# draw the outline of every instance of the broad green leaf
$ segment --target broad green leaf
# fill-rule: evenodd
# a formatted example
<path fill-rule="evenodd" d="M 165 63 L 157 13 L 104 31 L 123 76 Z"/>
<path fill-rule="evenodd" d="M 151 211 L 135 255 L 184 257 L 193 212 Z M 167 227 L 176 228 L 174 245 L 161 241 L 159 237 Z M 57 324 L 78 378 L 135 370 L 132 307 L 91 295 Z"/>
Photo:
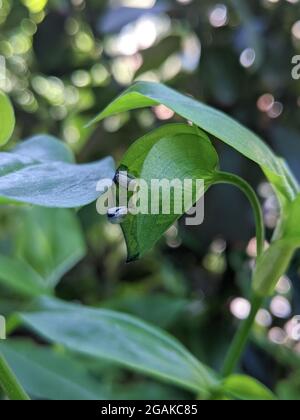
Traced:
<path fill-rule="evenodd" d="M 97 380 L 94 367 L 89 365 L 89 359 L 76 358 L 72 354 L 44 346 L 38 345 L 28 340 L 18 339 L 11 339 L 0 342 L 0 350 L 25 389 L 32 399 L 60 401 L 67 400 L 71 401 L 94 400 L 155 400 L 182 399 L 182 390 L 166 386 L 153 381 L 138 381 L 132 384 L 128 383 L 125 388 L 123 384 L 111 384 L 111 375 L 113 370 L 118 372 L 114 366 L 105 365 L 104 369 L 95 364 Z"/>
<path fill-rule="evenodd" d="M 248 376 L 240 375 L 232 375 L 225 380 L 223 384 L 223 390 L 229 397 L 233 397 L 240 400 L 259 401 L 259 400 L 266 401 L 276 400 L 275 395 L 266 387 L 256 380 Z"/>
<path fill-rule="evenodd" d="M 0 146 L 1 146 L 7 143 L 11 136 L 13 132 L 15 124 L 15 118 L 14 111 L 9 99 L 8 98 L 1 90 L 0 92 Z"/>
<path fill-rule="evenodd" d="M 128 313 L 146 321 L 154 324 L 162 328 L 170 327 L 170 325 L 174 325 L 179 320 L 186 310 L 189 304 L 192 304 L 192 300 L 185 299 L 161 293 L 153 294 L 145 293 L 141 293 L 132 290 L 131 293 L 127 293 L 123 296 L 113 298 L 105 301 L 103 307 L 119 311 Z"/>
<path fill-rule="evenodd" d="M 36 345 L 29 341 L 19 340 L 8 340 L 5 342 L 0 341 L 0 350 L 25 389 L 32 398 L 46 400 L 100 400 L 109 398 L 109 394 L 86 370 L 79 362 L 68 355 L 58 353 L 49 348 Z"/>
<path fill-rule="evenodd" d="M 69 163 L 75 163 L 74 155 L 67 145 L 61 141 L 58 140 L 54 137 L 46 135 L 38 135 L 28 140 L 22 141 L 24 142 L 18 144 L 13 150 L 14 155 L 18 156 L 24 159 L 26 157 L 32 161 L 37 163 L 50 162 L 55 162 L 59 161 Z"/>
<path fill-rule="evenodd" d="M 10 258 L 2 255 L 0 255 L 0 282 L 9 288 L 13 290 L 19 294 L 27 297 L 38 296 L 47 293 L 47 289 L 45 283 L 40 275 L 36 272 L 25 262 L 19 261 L 14 258 Z"/>
<path fill-rule="evenodd" d="M 99 310 L 71 304 L 48 298 L 39 299 L 39 309 L 32 313 L 22 313 L 21 318 L 25 324 L 42 337 L 52 342 L 61 344 L 70 350 L 89 356 L 114 362 L 126 367 L 169 382 L 197 392 L 208 393 L 210 389 L 218 383 L 213 373 L 190 354 L 177 340 L 161 330 L 130 316 L 107 310 Z"/>
<path fill-rule="evenodd" d="M 86 247 L 84 237 L 76 215 L 73 211 L 65 209 L 50 209 L 38 207 L 20 209 L 20 223 L 18 227 L 16 236 L 17 254 L 18 258 L 26 262 L 38 272 L 44 280 L 47 287 L 55 287 L 63 275 L 79 262 L 84 256 L 86 252 Z"/>
<path fill-rule="evenodd" d="M 280 197 L 282 202 L 292 200 L 295 196 L 295 189 L 299 192 L 299 186 L 297 183 L 291 187 L 286 171 L 283 167 L 282 160 L 278 158 L 266 144 L 255 134 L 230 117 L 219 111 L 199 102 L 192 98 L 181 94 L 163 85 L 154 83 L 144 82 L 138 82 L 131 87 L 112 103 L 91 122 L 94 123 L 112 115 L 134 109 L 155 106 L 159 104 L 163 104 L 184 118 L 191 121 L 196 125 L 210 134 L 223 141 L 235 149 L 248 158 L 260 165 L 277 191 Z"/>
<path fill-rule="evenodd" d="M 111 157 L 100 161 L 88 164 L 75 164 L 71 153 L 63 143 L 47 136 L 39 136 L 23 143 L 10 152 L 0 153 L 1 166 L 0 171 L 0 197 L 7 202 L 14 202 L 28 203 L 46 207 L 73 208 L 89 204 L 94 201 L 101 195 L 102 191 L 97 191 L 97 182 L 102 179 L 112 179 L 114 175 L 114 164 Z"/>
<path fill-rule="evenodd" d="M 175 124 L 162 127 L 139 140 L 131 146 L 121 162 L 120 170 L 126 170 L 131 175 L 146 182 L 150 192 L 152 180 L 167 181 L 180 180 L 183 184 L 186 179 L 193 180 L 192 194 L 193 198 L 187 210 L 191 208 L 204 193 L 204 189 L 198 191 L 195 180 L 204 180 L 205 191 L 213 183 L 219 161 L 218 156 L 208 137 L 196 127 L 180 124 Z M 148 203 L 149 214 L 128 215 L 122 226 L 128 250 L 128 260 L 134 260 L 144 255 L 161 237 L 185 211 L 182 209 L 181 215 L 174 211 L 174 207 L 177 197 L 172 189 L 170 195 L 170 214 L 164 214 L 160 209 L 160 214 L 154 214 L 150 210 L 153 203 L 150 196 Z M 190 187 L 183 186 L 179 199 L 181 200 Z M 159 198 L 161 206 L 162 195 Z"/>

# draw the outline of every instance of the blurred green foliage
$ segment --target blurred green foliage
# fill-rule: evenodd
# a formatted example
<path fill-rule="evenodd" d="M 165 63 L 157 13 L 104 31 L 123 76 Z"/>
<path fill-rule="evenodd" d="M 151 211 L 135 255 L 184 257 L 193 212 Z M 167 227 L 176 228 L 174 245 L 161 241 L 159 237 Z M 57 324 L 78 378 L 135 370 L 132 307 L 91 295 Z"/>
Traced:
<path fill-rule="evenodd" d="M 300 3 L 296 0 L 254 0 L 192 1 L 116 0 L 0 0 L 0 88 L 8 93 L 15 106 L 17 125 L 9 147 L 38 132 L 55 135 L 69 144 L 80 162 L 87 162 L 111 155 L 119 162 L 128 146 L 139 136 L 169 120 L 179 120 L 170 110 L 160 107 L 109 118 L 97 127 L 85 128 L 86 123 L 114 97 L 135 80 L 161 81 L 227 112 L 264 137 L 276 151 L 285 157 L 298 177 L 300 173 L 299 157 L 300 153 L 299 131 L 300 83 L 292 78 L 292 57 L 300 52 Z M 29 381 L 28 388 L 36 398 L 57 398 L 56 385 L 46 382 L 38 388 L 30 380 L 31 372 L 38 372 L 40 360 L 46 360 L 52 373 L 55 366 L 64 365 L 69 381 L 81 384 L 72 394 L 74 398 L 118 398 L 167 399 L 192 398 L 192 394 L 148 380 L 112 365 L 70 354 L 63 348 L 38 345 L 27 331 L 18 329 L 12 313 L 27 308 L 34 290 L 30 285 L 33 276 L 48 284 L 59 298 L 93 306 L 119 310 L 134 315 L 170 331 L 204 362 L 216 368 L 220 367 L 226 349 L 240 318 L 247 312 L 247 302 L 239 297 L 247 295 L 255 248 L 251 238 L 254 234 L 254 223 L 249 205 L 240 194 L 227 187 L 216 187 L 207 196 L 205 224 L 198 228 L 186 228 L 179 223 L 167 233 L 157 248 L 141 261 L 125 266 L 125 247 L 119 227 L 110 225 L 96 213 L 95 204 L 76 212 L 0 206 L 0 313 L 8 317 L 8 332 L 14 337 L 10 344 L 3 344 L 22 381 Z M 289 276 L 282 279 L 268 307 L 260 313 L 255 333 L 241 365 L 241 370 L 256 377 L 278 393 L 282 399 L 299 399 L 300 341 L 299 313 L 300 305 L 299 258 L 295 258 Z M 256 186 L 264 205 L 266 223 L 270 230 L 274 227 L 278 210 L 273 194 L 260 171 L 253 165 L 223 145 L 216 143 L 225 170 L 230 168 Z M 35 353 L 32 370 L 24 370 Z M 27 277 L 29 289 L 19 286 Z"/>

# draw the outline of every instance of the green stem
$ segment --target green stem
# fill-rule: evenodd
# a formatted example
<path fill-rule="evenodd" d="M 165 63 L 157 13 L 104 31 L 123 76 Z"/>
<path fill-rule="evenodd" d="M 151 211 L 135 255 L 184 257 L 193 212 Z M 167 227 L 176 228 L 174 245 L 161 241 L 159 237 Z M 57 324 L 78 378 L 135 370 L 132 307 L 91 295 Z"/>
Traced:
<path fill-rule="evenodd" d="M 246 346 L 259 309 L 263 306 L 264 298 L 254 294 L 251 301 L 251 311 L 249 316 L 241 325 L 237 333 L 236 334 L 226 357 L 222 373 L 224 377 L 230 376 L 241 358 Z M 265 229 L 262 209 L 258 198 L 252 187 L 243 179 L 233 174 L 221 172 L 219 172 L 216 179 L 216 184 L 229 184 L 237 187 L 246 195 L 250 202 L 254 212 L 256 228 L 257 250 L 257 258 L 261 257 L 264 251 L 265 245 Z"/>
<path fill-rule="evenodd" d="M 254 212 L 256 228 L 257 250 L 257 257 L 261 256 L 264 250 L 265 246 L 265 230 L 263 214 L 261 206 L 258 198 L 255 192 L 251 186 L 244 180 L 238 176 L 230 173 L 223 172 L 219 172 L 216 177 L 215 184 L 229 184 L 235 186 L 241 190 L 247 197 L 250 202 Z"/>
<path fill-rule="evenodd" d="M 2 354 L 0 354 L 0 386 L 9 399 L 17 401 L 24 400 L 30 400 L 30 399 L 10 368 L 7 363 Z"/>
<path fill-rule="evenodd" d="M 249 316 L 241 325 L 234 339 L 226 357 L 222 373 L 224 378 L 232 374 L 246 347 L 252 328 L 259 310 L 262 306 L 265 299 L 257 295 L 253 295 L 251 308 L 251 312 Z"/>

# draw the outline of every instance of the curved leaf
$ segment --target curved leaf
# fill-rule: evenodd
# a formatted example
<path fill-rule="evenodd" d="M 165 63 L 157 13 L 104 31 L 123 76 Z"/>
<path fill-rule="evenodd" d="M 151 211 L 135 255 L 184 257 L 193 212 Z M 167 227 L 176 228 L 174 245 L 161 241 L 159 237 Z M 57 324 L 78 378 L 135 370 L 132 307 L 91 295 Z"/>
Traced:
<path fill-rule="evenodd" d="M 41 275 L 47 287 L 51 288 L 55 287 L 64 274 L 77 264 L 84 256 L 86 252 L 86 246 L 82 231 L 77 216 L 74 211 L 66 209 L 50 209 L 38 207 L 22 208 L 20 211 L 20 223 L 16 233 L 17 258 L 24 260 Z"/>
<path fill-rule="evenodd" d="M 267 296 L 272 294 L 281 276 L 287 272 L 294 254 L 299 247 L 300 249 L 300 196 L 299 193 L 297 197 L 292 203 L 288 203 L 285 210 L 283 220 L 281 226 L 280 237 L 281 239 L 274 241 L 262 256 L 258 260 L 254 275 L 253 284 L 253 288 L 255 292 L 262 296 Z"/>
<path fill-rule="evenodd" d="M 300 193 L 295 200 L 290 205 L 287 210 L 286 215 L 286 222 L 284 226 L 284 234 L 285 238 L 290 239 L 294 239 L 298 241 L 300 246 Z"/>
<path fill-rule="evenodd" d="M 287 238 L 272 242 L 270 246 L 258 260 L 255 270 L 253 280 L 252 287 L 256 294 L 260 296 L 265 297 L 273 294 L 276 286 L 281 277 L 287 272 L 293 256 L 300 243 L 299 239 Z"/>
<path fill-rule="evenodd" d="M 184 118 L 191 121 L 196 125 L 217 138 L 223 141 L 235 149 L 248 158 L 260 165 L 273 185 L 282 200 L 292 200 L 295 196 L 295 190 L 299 192 L 299 185 L 293 181 L 293 186 L 290 185 L 291 181 L 287 175 L 286 166 L 258 136 L 227 115 L 217 110 L 197 101 L 190 97 L 181 94 L 163 85 L 154 83 L 144 82 L 138 82 L 131 87 L 112 103 L 91 122 L 92 124 L 112 115 L 134 109 L 154 106 L 159 104 L 163 104 Z"/>
<path fill-rule="evenodd" d="M 75 163 L 75 159 L 73 153 L 66 144 L 52 136 L 46 135 L 37 135 L 28 140 L 23 141 L 16 146 L 13 151 L 14 155 L 18 156 L 23 159 L 26 157 L 37 162 L 55 162 L 59 161 L 69 163 Z"/>
<path fill-rule="evenodd" d="M 177 340 L 161 330 L 130 316 L 113 311 L 93 309 L 82 306 L 65 303 L 61 301 L 43 297 L 39 302 L 37 312 L 20 314 L 23 322 L 41 336 L 53 342 L 58 343 L 73 351 L 86 355 L 115 362 L 123 366 L 178 385 L 193 391 L 207 393 L 216 385 L 217 381 L 213 373 L 190 354 Z"/>
<path fill-rule="evenodd" d="M 129 214 L 123 223 L 122 227 L 128 248 L 128 260 L 132 261 L 142 256 L 149 250 L 186 210 L 187 211 L 200 199 L 204 192 L 214 181 L 214 176 L 219 163 L 218 156 L 207 135 L 195 127 L 182 124 L 166 125 L 143 137 L 132 145 L 122 160 L 120 169 L 125 170 L 131 175 L 146 182 L 149 188 L 149 197 L 147 205 L 148 211 L 133 215 Z M 179 180 L 182 184 L 182 192 L 179 197 L 175 195 L 174 190 L 171 189 L 169 198 L 170 210 L 169 214 L 163 214 L 162 207 L 162 193 L 159 197 L 159 214 L 154 214 L 150 210 L 155 198 L 150 195 L 150 191 L 156 192 L 151 184 L 153 180 L 166 180 L 170 181 Z M 183 201 L 184 194 L 193 189 L 190 202 L 185 209 L 180 204 L 181 212 L 175 211 L 176 199 Z M 196 180 L 204 180 L 204 188 L 197 188 Z M 193 185 L 185 185 L 183 180 L 193 180 Z"/>
<path fill-rule="evenodd" d="M 240 375 L 232 375 L 225 380 L 223 384 L 223 390 L 229 397 L 233 397 L 240 400 L 259 401 L 259 400 L 266 401 L 276 400 L 275 395 L 266 387 L 256 380 L 248 376 Z"/>
<path fill-rule="evenodd" d="M 15 124 L 15 118 L 14 111 L 9 99 L 8 98 L 1 90 L 0 93 L 0 146 L 1 146 L 7 143 L 7 142 L 10 138 L 13 132 Z"/>
<path fill-rule="evenodd" d="M 47 207 L 74 208 L 89 204 L 94 201 L 101 195 L 101 191 L 97 191 L 97 184 L 100 179 L 112 179 L 114 175 L 114 161 L 110 158 L 88 164 L 73 164 L 73 156 L 67 147 L 61 142 L 49 136 L 39 136 L 27 141 L 16 147 L 13 151 L 0 153 L 0 198 L 5 203 L 16 202 L 27 203 Z"/>

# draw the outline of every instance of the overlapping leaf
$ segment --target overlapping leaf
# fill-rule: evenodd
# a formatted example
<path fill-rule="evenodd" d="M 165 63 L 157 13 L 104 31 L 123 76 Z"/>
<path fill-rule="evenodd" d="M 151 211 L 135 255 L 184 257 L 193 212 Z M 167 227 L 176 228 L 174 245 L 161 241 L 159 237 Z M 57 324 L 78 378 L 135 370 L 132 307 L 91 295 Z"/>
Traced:
<path fill-rule="evenodd" d="M 192 194 L 193 198 L 188 209 L 189 210 L 213 182 L 219 162 L 217 154 L 206 134 L 195 127 L 181 124 L 174 124 L 165 126 L 147 135 L 132 145 L 121 162 L 121 169 L 126 169 L 129 174 L 147 183 L 148 189 L 152 191 L 152 180 L 166 180 L 171 182 L 178 179 L 182 184 L 182 195 L 178 198 L 183 200 L 187 191 L 184 185 L 184 180 L 190 180 L 194 182 Z M 164 233 L 184 212 L 184 208 L 181 214 L 175 211 L 176 194 L 171 188 L 170 195 L 170 211 L 168 215 L 162 212 L 155 214 L 150 210 L 155 198 L 150 196 L 147 205 L 149 211 L 143 211 L 136 215 L 129 215 L 122 224 L 128 250 L 128 259 L 132 260 L 140 257 L 153 247 Z M 198 190 L 196 180 L 204 180 L 204 188 Z M 160 200 L 160 210 L 163 197 L 162 193 L 156 200 Z"/>
<path fill-rule="evenodd" d="M 299 241 L 298 242 L 300 246 L 300 195 L 298 195 L 296 199 L 294 201 L 289 207 L 287 211 L 286 218 L 286 220 L 284 228 L 284 234 L 286 238 L 295 239 L 293 240 Z"/>
<path fill-rule="evenodd" d="M 67 209 L 50 209 L 37 207 L 25 208 L 20 210 L 21 220 L 17 230 L 16 237 L 17 258 L 22 260 L 29 264 L 44 280 L 44 284 L 51 289 L 56 286 L 63 275 L 67 272 L 83 258 L 86 252 L 86 247 L 82 231 L 76 215 L 74 211 Z"/>
<path fill-rule="evenodd" d="M 273 153 L 271 149 L 255 134 L 230 117 L 221 112 L 195 100 L 191 97 L 185 96 L 163 85 L 154 83 L 140 82 L 135 84 L 126 91 L 93 120 L 92 123 L 99 121 L 109 116 L 130 110 L 163 104 L 184 118 L 191 121 L 196 125 L 217 138 L 223 141 L 235 149 L 248 158 L 260 165 L 266 174 L 276 190 L 282 203 L 293 200 L 299 190 L 299 185 L 289 175 L 285 163 Z"/>
<path fill-rule="evenodd" d="M 0 200 L 5 203 L 14 202 L 28 203 L 48 207 L 73 208 L 89 204 L 94 201 L 101 195 L 101 191 L 97 191 L 97 182 L 102 179 L 112 179 L 114 175 L 114 161 L 110 158 L 88 164 L 75 164 L 72 154 L 63 143 L 49 136 L 39 136 L 18 145 L 13 151 L 0 153 Z"/>
<path fill-rule="evenodd" d="M 52 342 L 61 344 L 70 350 L 92 357 L 111 361 L 140 372 L 178 385 L 184 388 L 207 395 L 218 382 L 214 374 L 190 354 L 177 340 L 161 330 L 131 316 L 107 310 L 99 310 L 71 304 L 48 298 L 42 298 L 39 302 L 37 312 L 27 313 L 20 314 L 23 322 L 41 336 Z"/>
<path fill-rule="evenodd" d="M 7 289 L 15 292 L 18 296 L 31 297 L 52 293 L 54 288 L 65 273 L 68 271 L 84 257 L 86 251 L 86 247 L 82 232 L 75 213 L 71 210 L 67 209 L 50 209 L 39 207 L 21 207 L 16 213 L 17 217 L 20 221 L 17 226 L 13 240 L 14 244 L 14 249 L 6 256 L 0 254 L 0 283 L 4 284 Z"/>

